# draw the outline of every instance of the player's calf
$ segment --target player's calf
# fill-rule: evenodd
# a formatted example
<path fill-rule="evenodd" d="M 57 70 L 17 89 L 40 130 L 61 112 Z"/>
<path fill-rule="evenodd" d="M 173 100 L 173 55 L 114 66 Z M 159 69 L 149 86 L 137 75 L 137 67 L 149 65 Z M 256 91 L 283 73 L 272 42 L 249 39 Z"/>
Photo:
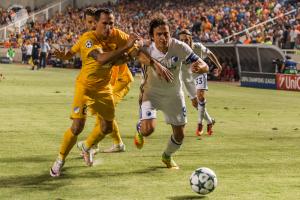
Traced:
<path fill-rule="evenodd" d="M 207 133 L 210 137 L 213 133 L 213 129 L 212 129 L 215 123 L 215 119 L 212 119 L 212 123 L 208 124 L 207 125 Z"/>

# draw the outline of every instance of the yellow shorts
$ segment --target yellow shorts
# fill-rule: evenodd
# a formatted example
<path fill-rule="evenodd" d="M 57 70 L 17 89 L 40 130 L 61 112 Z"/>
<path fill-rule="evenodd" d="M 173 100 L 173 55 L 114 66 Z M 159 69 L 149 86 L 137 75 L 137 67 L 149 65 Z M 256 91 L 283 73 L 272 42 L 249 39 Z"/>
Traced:
<path fill-rule="evenodd" d="M 119 79 L 113 87 L 113 95 L 115 104 L 117 104 L 122 100 L 124 96 L 126 96 L 129 91 L 130 87 L 130 82 L 129 82 L 125 80 L 126 81 Z"/>
<path fill-rule="evenodd" d="M 86 118 L 87 114 L 87 109 L 89 109 L 92 114 L 97 115 L 108 121 L 112 121 L 114 119 L 115 115 L 115 109 L 111 86 L 107 86 L 106 88 L 101 88 L 101 90 L 92 90 L 86 87 L 79 83 L 76 83 L 74 100 L 73 103 L 72 110 L 71 119 L 75 119 Z"/>

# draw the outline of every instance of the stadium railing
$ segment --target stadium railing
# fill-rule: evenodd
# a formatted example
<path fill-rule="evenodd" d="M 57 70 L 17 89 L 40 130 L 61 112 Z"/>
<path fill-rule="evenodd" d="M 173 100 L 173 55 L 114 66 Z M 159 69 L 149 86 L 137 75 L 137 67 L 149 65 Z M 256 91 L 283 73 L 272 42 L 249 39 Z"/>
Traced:
<path fill-rule="evenodd" d="M 74 6 L 73 4 L 73 0 L 63 0 L 59 2 L 51 5 L 50 5 L 46 8 L 42 10 L 35 12 L 34 12 L 28 16 L 15 22 L 0 28 L 0 41 L 2 41 L 6 40 L 10 32 L 15 32 L 20 33 L 23 29 L 28 21 L 34 21 L 32 22 L 39 21 L 43 21 L 47 20 L 53 16 L 54 16 L 56 12 L 60 13 L 65 10 L 68 6 Z"/>
<path fill-rule="evenodd" d="M 288 15 L 299 12 L 300 8 L 297 8 L 285 13 L 285 14 L 275 17 L 260 23 L 248 28 L 244 30 L 233 34 L 227 37 L 223 38 L 222 39 L 215 42 L 215 44 L 227 43 L 231 41 L 229 40 L 236 36 L 243 36 L 245 34 L 250 34 L 251 32 L 256 30 L 256 28 L 263 26 L 264 26 L 270 23 L 275 24 L 277 19 L 281 18 Z"/>

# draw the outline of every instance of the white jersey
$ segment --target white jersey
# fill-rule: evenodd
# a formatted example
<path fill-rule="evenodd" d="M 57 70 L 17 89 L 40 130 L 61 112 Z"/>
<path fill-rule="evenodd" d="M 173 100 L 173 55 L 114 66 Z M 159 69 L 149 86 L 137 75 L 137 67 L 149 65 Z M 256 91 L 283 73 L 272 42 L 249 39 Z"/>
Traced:
<path fill-rule="evenodd" d="M 207 79 L 207 75 L 206 73 L 202 74 L 196 74 L 192 73 L 190 69 L 186 70 L 186 66 L 183 65 L 182 70 L 182 78 L 185 86 L 190 97 L 191 98 L 195 97 L 196 89 L 207 90 L 208 90 Z M 193 50 L 200 58 L 204 60 L 208 55 L 208 54 L 212 52 L 202 44 L 200 43 L 193 43 Z"/>
<path fill-rule="evenodd" d="M 193 50 L 200 58 L 204 60 L 208 55 L 208 54 L 212 52 L 201 43 L 197 42 L 198 43 L 193 43 Z"/>
<path fill-rule="evenodd" d="M 156 110 L 160 110 L 164 113 L 166 122 L 173 125 L 183 125 L 187 122 L 186 115 L 186 110 L 184 97 L 182 88 L 181 69 L 183 63 L 186 63 L 185 67 L 189 67 L 189 63 L 190 64 L 198 60 L 199 58 L 192 50 L 188 45 L 176 39 L 172 38 L 169 45 L 168 52 L 165 54 L 161 52 L 156 48 L 155 43 L 152 43 L 147 49 L 150 56 L 159 61 L 162 65 L 166 67 L 173 73 L 174 79 L 172 83 L 168 83 L 167 81 L 159 79 L 159 78 L 153 68 L 149 67 L 145 67 L 144 76 L 144 81 L 141 87 L 142 98 L 141 113 L 141 119 L 156 119 Z"/>
<path fill-rule="evenodd" d="M 147 49 L 147 50 L 151 57 L 152 57 L 158 61 L 164 66 L 168 68 L 172 73 L 174 77 L 173 83 L 168 83 L 168 82 L 159 78 L 156 73 L 154 69 L 149 66 L 145 68 L 144 77 L 146 83 L 143 88 L 145 92 L 149 91 L 153 91 L 161 93 L 165 95 L 168 95 L 172 93 L 179 94 L 177 93 L 182 92 L 182 82 L 180 74 L 180 70 L 183 63 L 186 63 L 185 67 L 189 68 L 188 64 L 192 63 L 195 56 L 192 49 L 186 44 L 176 39 L 172 38 L 167 53 L 165 54 L 161 52 L 156 48 L 155 43 L 152 43 Z M 198 60 L 198 55 L 197 58 Z"/>

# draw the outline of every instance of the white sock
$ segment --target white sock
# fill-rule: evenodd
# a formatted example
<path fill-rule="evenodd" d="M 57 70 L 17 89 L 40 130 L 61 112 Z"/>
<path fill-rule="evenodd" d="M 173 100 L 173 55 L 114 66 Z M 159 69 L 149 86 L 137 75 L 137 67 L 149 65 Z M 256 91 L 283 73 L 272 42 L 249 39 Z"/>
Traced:
<path fill-rule="evenodd" d="M 207 124 L 212 124 L 212 119 L 208 113 L 205 107 L 204 118 L 207 122 Z"/>
<path fill-rule="evenodd" d="M 180 148 L 182 143 L 180 143 L 175 140 L 173 135 L 172 134 L 168 142 L 167 147 L 164 152 L 167 156 L 171 156 L 174 153 Z"/>
<path fill-rule="evenodd" d="M 205 106 L 206 102 L 205 100 L 203 101 L 199 101 L 198 104 L 198 110 L 199 114 L 198 123 L 201 124 L 202 124 L 203 118 L 204 120 L 205 112 Z"/>

